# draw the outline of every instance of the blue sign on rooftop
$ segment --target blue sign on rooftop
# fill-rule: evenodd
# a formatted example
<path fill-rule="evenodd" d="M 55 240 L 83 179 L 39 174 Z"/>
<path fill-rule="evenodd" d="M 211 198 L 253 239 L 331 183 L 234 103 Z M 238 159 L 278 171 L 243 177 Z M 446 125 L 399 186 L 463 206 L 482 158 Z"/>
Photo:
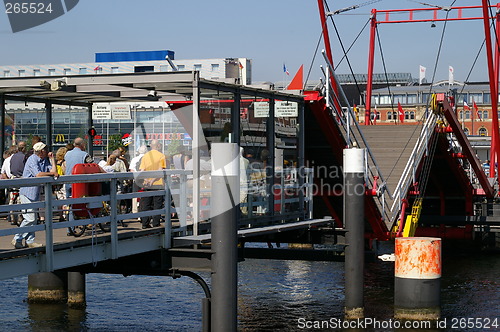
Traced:
<path fill-rule="evenodd" d="M 161 50 L 157 51 L 147 51 L 125 52 L 119 52 L 97 53 L 95 55 L 95 62 L 113 62 L 136 61 L 148 61 L 165 60 L 166 56 L 168 55 L 170 59 L 174 60 L 174 51 L 166 50 Z"/>

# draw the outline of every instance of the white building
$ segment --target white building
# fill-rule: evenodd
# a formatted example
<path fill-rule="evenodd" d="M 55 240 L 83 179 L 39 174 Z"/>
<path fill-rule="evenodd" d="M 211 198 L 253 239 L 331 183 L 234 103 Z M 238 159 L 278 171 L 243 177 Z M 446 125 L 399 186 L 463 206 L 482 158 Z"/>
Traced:
<path fill-rule="evenodd" d="M 162 50 L 160 51 L 126 52 L 96 53 L 95 58 L 96 62 L 82 63 L 54 64 L 17 65 L 3 66 L 0 65 L 0 77 L 22 77 L 45 76 L 63 76 L 76 75 L 99 74 L 131 73 L 138 72 L 170 72 L 176 69 L 180 71 L 199 71 L 201 78 L 228 83 L 248 85 L 252 84 L 251 69 L 252 64 L 251 59 L 245 58 L 190 59 L 184 60 L 174 60 L 174 51 Z"/>

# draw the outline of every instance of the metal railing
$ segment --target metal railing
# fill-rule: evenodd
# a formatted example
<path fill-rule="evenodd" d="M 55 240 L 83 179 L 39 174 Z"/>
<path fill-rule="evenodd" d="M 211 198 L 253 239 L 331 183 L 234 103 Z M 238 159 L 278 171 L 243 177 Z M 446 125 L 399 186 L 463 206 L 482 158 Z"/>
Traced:
<path fill-rule="evenodd" d="M 49 177 L 43 177 L 0 180 L 0 188 L 14 188 L 38 186 L 43 187 L 45 194 L 42 200 L 30 203 L 7 205 L 0 205 L 0 214 L 21 213 L 27 209 L 33 209 L 36 214 L 39 209 L 44 209 L 45 223 L 24 227 L 13 227 L 0 230 L 0 237 L 12 236 L 19 233 L 36 232 L 45 232 L 45 242 L 44 271 L 52 271 L 54 264 L 54 230 L 63 229 L 91 224 L 93 228 L 100 223 L 109 224 L 110 234 L 110 254 L 108 258 L 115 259 L 119 257 L 119 221 L 132 220 L 142 217 L 160 215 L 164 216 L 163 234 L 161 248 L 172 248 L 172 237 L 193 234 L 189 222 L 193 212 L 190 202 L 193 196 L 189 183 L 192 170 L 165 170 L 157 171 L 116 173 L 106 173 L 62 176 L 56 179 Z M 280 206 L 273 211 L 274 219 L 269 221 L 281 220 L 283 222 L 312 218 L 312 204 L 313 188 L 312 169 L 292 169 L 277 170 L 281 180 L 273 186 L 281 191 L 278 196 L 261 191 L 261 184 L 250 178 L 242 188 L 247 196 L 247 201 L 240 204 L 240 208 L 245 208 L 249 211 L 248 216 L 241 216 L 240 227 L 253 227 L 262 224 L 252 220 L 252 213 L 256 220 L 261 219 L 260 215 L 270 214 L 264 209 L 270 204 L 255 199 L 256 196 L 271 199 L 275 206 Z M 94 182 L 110 183 L 110 194 L 57 200 L 53 194 L 54 186 L 77 183 L 96 183 Z M 128 213 L 119 213 L 118 208 L 119 201 L 150 196 L 164 196 L 165 202 L 164 207 L 160 209 Z M 164 188 L 157 190 L 122 193 L 118 193 L 118 181 L 132 180 L 139 184 L 144 178 L 164 178 Z M 63 221 L 55 221 L 54 213 L 63 211 L 62 206 L 72 206 L 86 204 L 86 208 L 78 210 L 89 212 L 89 217 Z M 210 221 L 210 201 L 210 197 L 201 195 L 201 199 L 208 198 L 207 204 L 200 204 L 200 211 L 194 211 L 203 215 L 202 222 Z M 109 206 L 107 214 L 91 215 L 90 210 L 103 206 L 105 202 Z M 173 227 L 171 215 L 176 212 L 179 218 L 177 226 Z M 299 185 L 299 175 L 304 178 L 303 185 Z M 171 199 L 179 203 L 171 207 Z M 209 193 L 210 188 L 206 188 L 201 191 Z"/>
<path fill-rule="evenodd" d="M 327 104 L 333 109 L 335 104 L 342 105 L 340 98 L 342 98 L 344 105 L 348 105 L 346 111 L 338 110 L 336 114 L 332 114 L 333 119 L 341 128 L 345 136 L 346 142 L 349 148 L 355 146 L 361 148 L 365 148 L 367 152 L 365 156 L 366 169 L 365 180 L 368 188 L 372 188 L 377 187 L 377 192 L 376 199 L 380 207 L 383 220 L 388 220 L 390 217 L 390 211 L 386 205 L 387 198 L 392 199 L 393 196 L 387 187 L 387 183 L 378 165 L 367 141 L 363 134 L 358 122 L 355 114 L 338 80 L 332 65 L 329 61 L 324 52 L 322 53 L 327 64 L 327 69 L 325 73 L 326 89 L 326 96 Z M 337 83 L 338 90 L 341 96 L 338 96 L 332 92 L 329 76 L 332 75 Z M 380 183 L 375 184 L 375 179 L 379 179 Z"/>
<path fill-rule="evenodd" d="M 397 217 L 402 205 L 402 199 L 405 198 L 411 185 L 416 182 L 416 172 L 423 157 L 428 153 L 429 143 L 430 140 L 435 131 L 436 123 L 436 115 L 431 111 L 428 117 L 427 117 L 421 130 L 420 134 L 414 147 L 406 164 L 402 174 L 394 191 L 393 196 L 394 201 L 391 207 L 392 217 L 391 221 L 394 222 Z"/>

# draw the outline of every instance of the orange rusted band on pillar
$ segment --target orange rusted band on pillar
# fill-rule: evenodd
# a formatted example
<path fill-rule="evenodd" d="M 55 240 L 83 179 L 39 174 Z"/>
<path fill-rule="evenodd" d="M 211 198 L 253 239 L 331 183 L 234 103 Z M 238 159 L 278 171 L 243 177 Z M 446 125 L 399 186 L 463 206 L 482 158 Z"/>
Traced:
<path fill-rule="evenodd" d="M 396 319 L 411 320 L 436 320 L 440 318 L 440 289 L 441 267 L 441 239 L 432 237 L 400 237 L 395 239 L 395 293 L 394 297 L 395 301 L 395 310 L 394 314 Z"/>
<path fill-rule="evenodd" d="M 395 246 L 395 276 L 401 278 L 424 279 L 435 279 L 441 277 L 441 238 L 415 237 L 411 237 L 403 238 L 401 237 L 396 239 Z"/>

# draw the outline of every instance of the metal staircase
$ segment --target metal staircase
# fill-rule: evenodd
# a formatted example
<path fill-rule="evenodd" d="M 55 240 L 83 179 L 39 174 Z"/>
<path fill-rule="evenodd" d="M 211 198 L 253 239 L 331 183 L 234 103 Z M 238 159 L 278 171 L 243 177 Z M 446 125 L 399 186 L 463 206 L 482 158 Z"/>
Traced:
<path fill-rule="evenodd" d="M 392 204 L 390 209 L 392 214 L 391 217 L 391 223 L 395 222 L 401 210 L 403 199 L 405 199 L 410 188 L 413 184 L 417 182 L 417 169 L 418 169 L 423 157 L 428 154 L 431 137 L 435 132 L 436 122 L 436 115 L 431 112 L 425 121 L 420 131 L 420 135 L 419 135 L 407 161 L 404 167 L 398 182 L 394 190 Z"/>
<path fill-rule="evenodd" d="M 431 109 L 417 127 L 402 125 L 367 126 L 359 127 L 355 114 L 338 82 L 333 68 L 325 56 L 327 67 L 325 74 L 326 85 L 324 91 L 327 111 L 331 120 L 336 126 L 345 143 L 343 148 L 352 147 L 367 148 L 365 183 L 368 196 L 372 196 L 385 228 L 390 229 L 395 225 L 399 217 L 410 222 L 406 227 L 405 235 L 414 234 L 422 209 L 426 207 L 423 200 L 429 178 L 436 182 L 435 175 L 433 175 L 434 156 L 439 150 L 440 158 L 446 158 L 456 177 L 467 182 L 465 191 L 467 198 L 475 194 L 474 187 L 483 189 L 487 197 L 492 197 L 494 191 L 486 178 L 466 136 L 463 132 L 453 109 L 448 103 L 447 97 L 443 94 L 438 102 L 435 94 L 431 103 Z M 403 207 L 408 209 L 408 218 L 400 213 Z M 410 193 L 413 206 L 408 206 L 407 197 Z M 400 226 L 398 237 L 402 234 L 404 224 Z M 337 84 L 336 90 L 332 88 L 333 83 Z"/>

